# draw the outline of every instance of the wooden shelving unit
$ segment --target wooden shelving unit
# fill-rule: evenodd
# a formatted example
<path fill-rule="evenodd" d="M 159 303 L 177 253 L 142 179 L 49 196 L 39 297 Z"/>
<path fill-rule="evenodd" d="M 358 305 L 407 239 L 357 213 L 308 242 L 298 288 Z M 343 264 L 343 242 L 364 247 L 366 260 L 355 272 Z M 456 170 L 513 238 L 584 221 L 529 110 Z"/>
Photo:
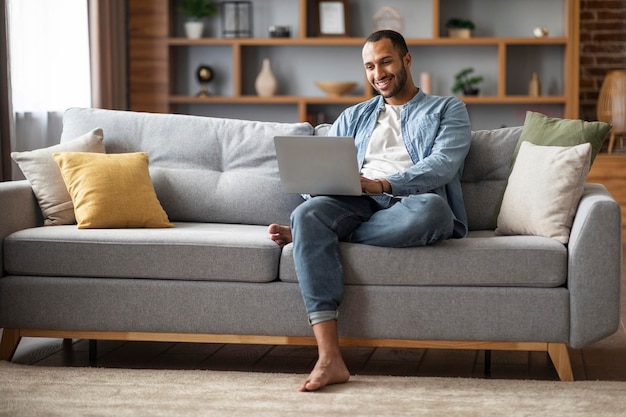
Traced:
<path fill-rule="evenodd" d="M 289 38 L 275 38 L 263 37 L 227 39 L 214 37 L 193 40 L 182 37 L 172 0 L 130 0 L 130 101 L 132 110 L 169 113 L 177 111 L 178 106 L 213 105 L 225 104 L 234 105 L 289 105 L 297 108 L 297 119 L 304 121 L 312 108 L 318 110 L 326 105 L 350 105 L 371 97 L 373 93 L 363 76 L 358 93 L 339 98 L 323 97 L 310 92 L 289 91 L 274 97 L 264 98 L 256 96 L 249 82 L 251 67 L 258 65 L 256 51 L 278 51 L 282 48 L 311 48 L 310 53 L 322 55 L 329 48 L 347 48 L 359 52 L 365 40 L 365 36 L 345 37 L 311 37 L 313 20 L 309 14 L 314 0 L 298 0 L 298 15 L 295 24 L 300 30 Z M 579 24 L 579 0 L 549 0 L 562 2 L 563 13 L 560 22 L 563 33 L 553 37 L 534 38 L 530 32 L 528 37 L 477 36 L 469 39 L 453 39 L 443 36 L 440 12 L 457 0 L 423 0 L 429 2 L 432 18 L 430 37 L 406 37 L 409 47 L 418 51 L 426 50 L 440 54 L 454 54 L 459 51 L 488 50 L 492 57 L 495 81 L 492 90 L 478 97 L 461 97 L 472 109 L 485 105 L 511 105 L 518 114 L 537 106 L 550 106 L 561 112 L 560 117 L 578 118 Z M 562 73 L 559 77 L 560 88 L 545 95 L 533 97 L 524 94 L 524 87 L 510 88 L 517 56 L 540 48 L 556 48 L 558 65 L 562 66 Z M 188 79 L 193 69 L 179 55 L 189 56 L 195 48 L 227 48 L 229 62 L 219 62 L 230 70 L 226 93 L 220 92 L 213 96 L 198 98 L 180 82 L 181 76 Z M 365 0 L 351 0 L 348 5 L 358 7 Z M 467 3 L 480 5 L 486 0 L 467 0 Z M 258 0 L 252 2 L 254 7 L 268 4 Z M 433 91 L 441 95 L 450 94 L 445 91 Z M 550 49 L 544 55 L 555 55 Z M 458 62 L 459 67 L 465 66 L 465 62 Z M 408 8 L 414 4 L 407 1 Z"/>

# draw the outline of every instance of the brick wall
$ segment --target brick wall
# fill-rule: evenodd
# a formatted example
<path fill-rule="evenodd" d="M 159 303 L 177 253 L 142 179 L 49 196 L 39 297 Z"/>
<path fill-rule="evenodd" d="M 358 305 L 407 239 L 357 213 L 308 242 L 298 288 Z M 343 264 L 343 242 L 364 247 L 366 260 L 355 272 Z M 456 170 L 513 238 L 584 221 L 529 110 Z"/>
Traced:
<path fill-rule="evenodd" d="M 596 113 L 596 102 L 605 74 L 611 69 L 626 69 L 626 0 L 581 0 L 580 37 L 580 118 L 584 120 L 597 120 Z"/>

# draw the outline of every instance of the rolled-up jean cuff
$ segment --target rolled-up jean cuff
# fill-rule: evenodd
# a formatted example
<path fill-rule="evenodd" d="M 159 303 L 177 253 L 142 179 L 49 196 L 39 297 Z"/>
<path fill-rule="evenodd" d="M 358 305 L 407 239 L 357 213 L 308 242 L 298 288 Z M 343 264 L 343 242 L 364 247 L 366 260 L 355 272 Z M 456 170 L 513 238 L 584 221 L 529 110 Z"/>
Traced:
<path fill-rule="evenodd" d="M 330 310 L 328 311 L 322 311 L 314 312 L 308 315 L 308 320 L 310 325 L 314 325 L 323 322 L 331 320 L 337 320 L 338 316 L 338 310 Z"/>

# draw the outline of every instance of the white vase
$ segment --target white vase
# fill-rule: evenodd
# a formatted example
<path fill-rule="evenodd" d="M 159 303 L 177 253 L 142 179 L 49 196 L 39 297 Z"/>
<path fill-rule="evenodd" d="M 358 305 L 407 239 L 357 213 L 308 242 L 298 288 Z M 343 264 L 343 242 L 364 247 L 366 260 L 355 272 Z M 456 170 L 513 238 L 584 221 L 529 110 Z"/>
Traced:
<path fill-rule="evenodd" d="M 432 94 L 432 79 L 431 74 L 426 72 L 422 72 L 421 74 L 420 72 L 420 84 L 419 86 L 422 91 L 426 94 Z"/>
<path fill-rule="evenodd" d="M 534 73 L 533 71 L 531 79 L 529 83 L 529 96 L 533 97 L 537 97 L 540 96 L 541 88 L 540 79 L 539 81 L 538 75 L 535 71 Z"/>
<path fill-rule="evenodd" d="M 191 39 L 197 39 L 202 37 L 204 27 L 204 23 L 201 21 L 187 21 L 184 25 L 186 36 Z"/>
<path fill-rule="evenodd" d="M 272 96 L 276 93 L 277 87 L 277 81 L 274 75 L 271 70 L 269 58 L 265 58 L 262 64 L 262 68 L 256 79 L 255 84 L 255 88 L 258 95 L 263 97 L 267 97 Z"/>
<path fill-rule="evenodd" d="M 464 38 L 464 39 L 473 37 L 472 36 L 472 30 L 467 28 L 448 28 L 448 33 L 450 38 Z"/>

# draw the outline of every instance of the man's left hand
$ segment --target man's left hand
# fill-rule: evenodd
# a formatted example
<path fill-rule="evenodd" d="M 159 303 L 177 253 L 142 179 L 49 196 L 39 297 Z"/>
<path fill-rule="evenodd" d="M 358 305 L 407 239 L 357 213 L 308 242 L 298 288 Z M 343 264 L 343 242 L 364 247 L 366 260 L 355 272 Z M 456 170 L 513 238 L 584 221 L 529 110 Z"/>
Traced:
<path fill-rule="evenodd" d="M 391 191 L 391 186 L 389 182 L 383 178 L 375 179 L 371 179 L 361 176 L 360 179 L 361 186 L 363 193 L 372 194 L 380 194 L 387 193 Z"/>

